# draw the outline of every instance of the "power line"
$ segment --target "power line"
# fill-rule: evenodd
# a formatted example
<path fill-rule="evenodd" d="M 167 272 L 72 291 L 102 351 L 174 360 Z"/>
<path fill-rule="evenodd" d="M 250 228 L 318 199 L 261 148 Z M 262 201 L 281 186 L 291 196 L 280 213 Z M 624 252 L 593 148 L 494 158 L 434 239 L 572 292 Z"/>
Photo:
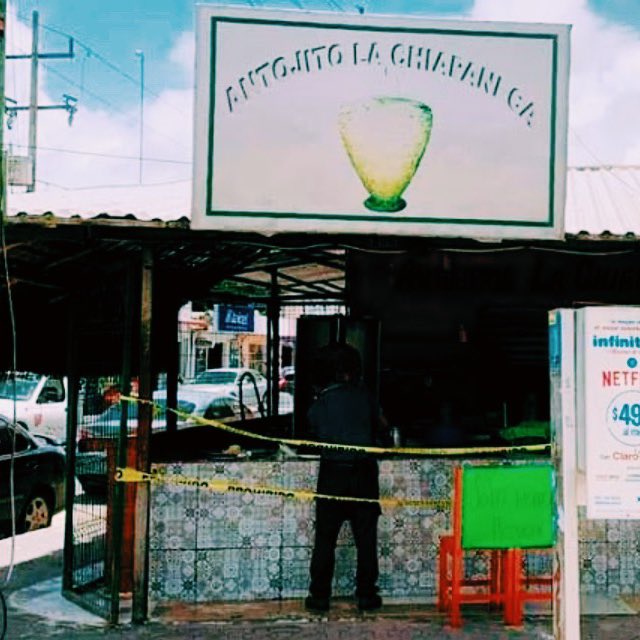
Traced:
<path fill-rule="evenodd" d="M 48 186 L 52 186 L 67 191 L 82 191 L 105 188 L 113 189 L 126 188 L 141 188 L 161 186 L 190 182 L 191 177 L 172 180 L 162 181 L 151 183 L 146 183 L 142 184 L 136 183 L 108 184 L 101 184 L 76 187 L 71 187 L 48 181 L 38 180 L 38 183 Z"/>
<path fill-rule="evenodd" d="M 51 147 L 45 147 L 39 146 L 37 150 L 43 151 L 57 152 L 71 154 L 91 156 L 129 160 L 139 160 L 139 156 L 131 156 L 116 154 L 112 154 L 80 150 Z M 163 158 L 143 157 L 144 162 L 151 162 L 176 164 L 192 166 L 192 161 L 180 160 L 175 160 Z M 25 147 L 28 145 L 16 144 L 11 145 L 20 148 Z"/>
<path fill-rule="evenodd" d="M 55 75 L 86 92 L 89 95 L 125 116 L 128 121 L 132 121 L 135 116 L 109 101 L 101 97 L 87 89 L 82 87 L 75 81 L 48 64 L 42 63 L 47 69 Z M 147 126 L 148 129 L 172 142 L 185 145 L 184 140 L 179 140 L 168 135 L 166 133 L 148 125 Z"/>
<path fill-rule="evenodd" d="M 126 111 L 104 98 L 83 87 L 75 81 L 50 65 L 46 63 L 41 63 L 47 70 L 49 72 L 72 85 L 80 89 L 96 100 L 113 109 L 122 113 L 128 117 L 131 117 Z"/>
<path fill-rule="evenodd" d="M 89 95 L 106 106 L 120 113 L 129 121 L 133 120 L 134 116 L 115 104 L 83 87 L 71 78 L 46 63 L 41 63 L 47 70 L 49 72 L 63 80 L 87 93 Z M 147 127 L 159 135 L 174 143 L 178 143 L 184 146 L 184 140 L 179 140 L 170 136 L 165 133 L 147 125 Z"/>
<path fill-rule="evenodd" d="M 570 129 L 574 136 L 587 152 L 596 162 L 600 168 L 606 171 L 615 179 L 625 186 L 635 194 L 640 194 L 640 192 L 635 185 L 630 184 L 620 177 L 618 173 L 613 171 L 616 167 L 603 162 L 590 148 L 579 135 L 574 128 Z"/>
<path fill-rule="evenodd" d="M 73 37 L 76 44 L 86 52 L 89 56 L 93 57 L 110 69 L 129 81 L 137 87 L 140 85 L 140 80 L 136 78 L 119 67 L 97 51 L 93 47 L 77 38 L 77 37 L 66 32 L 60 27 L 42 25 L 42 28 L 53 33 L 67 37 Z M 144 85 L 144 92 L 159 98 L 161 97 L 159 93 L 155 92 L 146 85 Z M 171 103 L 167 103 L 173 109 L 182 116 L 188 115 L 184 110 L 180 109 Z M 29 21 L 29 17 L 19 13 L 17 15 L 24 20 Z"/>

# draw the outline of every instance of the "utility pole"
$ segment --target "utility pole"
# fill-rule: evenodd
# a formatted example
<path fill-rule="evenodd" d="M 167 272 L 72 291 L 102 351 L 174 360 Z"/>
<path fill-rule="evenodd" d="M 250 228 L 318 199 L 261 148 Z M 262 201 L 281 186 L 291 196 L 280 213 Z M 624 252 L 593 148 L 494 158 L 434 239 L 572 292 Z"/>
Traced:
<path fill-rule="evenodd" d="M 139 145 L 139 183 L 142 184 L 143 170 L 143 140 L 144 118 L 144 66 L 145 58 L 143 50 L 136 50 L 135 54 L 140 60 L 140 102 Z"/>
<path fill-rule="evenodd" d="M 27 192 L 33 192 L 35 189 L 35 182 L 37 150 L 37 122 L 38 100 L 38 53 L 39 31 L 39 13 L 35 10 L 32 15 L 32 41 L 31 64 L 31 81 L 30 92 L 29 115 L 29 130 L 28 153 L 31 160 L 32 183 L 27 188 Z"/>
<path fill-rule="evenodd" d="M 31 173 L 30 181 L 27 185 L 27 192 L 35 192 L 36 174 L 37 140 L 37 116 L 39 110 L 64 109 L 69 113 L 69 125 L 77 108 L 77 99 L 69 95 L 63 95 L 64 103 L 56 105 L 38 105 L 38 76 L 40 59 L 66 59 L 74 57 L 73 39 L 69 37 L 69 49 L 65 52 L 59 52 L 43 53 L 39 52 L 39 11 L 32 11 L 32 49 L 30 54 L 22 55 L 8 55 L 5 59 L 31 59 L 30 101 L 28 106 L 6 105 L 4 110 L 8 113 L 10 123 L 18 111 L 29 110 L 29 128 L 28 155 L 30 163 Z"/>

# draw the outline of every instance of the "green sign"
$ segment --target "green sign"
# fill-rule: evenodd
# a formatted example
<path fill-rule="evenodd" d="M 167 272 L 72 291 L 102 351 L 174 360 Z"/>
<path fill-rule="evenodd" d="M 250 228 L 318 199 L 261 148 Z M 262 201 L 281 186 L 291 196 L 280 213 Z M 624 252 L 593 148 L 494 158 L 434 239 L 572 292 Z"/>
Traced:
<path fill-rule="evenodd" d="M 515 548 L 543 548 L 553 546 L 555 541 L 554 478 L 552 465 L 488 466 L 465 467 L 463 471 L 462 492 L 462 545 L 463 549 L 488 548 L 500 549 Z"/>

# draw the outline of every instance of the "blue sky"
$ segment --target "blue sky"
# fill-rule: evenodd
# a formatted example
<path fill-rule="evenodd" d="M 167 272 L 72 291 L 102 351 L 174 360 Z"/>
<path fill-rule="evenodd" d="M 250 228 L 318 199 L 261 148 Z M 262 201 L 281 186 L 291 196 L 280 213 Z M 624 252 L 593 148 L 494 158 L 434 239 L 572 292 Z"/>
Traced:
<path fill-rule="evenodd" d="M 84 152 L 118 156 L 136 156 L 138 147 L 140 62 L 133 52 L 143 49 L 145 56 L 145 157 L 172 162 L 148 162 L 145 180 L 186 180 L 190 177 L 193 76 L 193 33 L 195 1 L 186 0 L 9 0 L 10 21 L 7 36 L 7 52 L 27 52 L 29 47 L 31 11 L 39 10 L 41 29 L 40 42 L 42 51 L 61 51 L 67 47 L 64 33 L 77 38 L 76 57 L 71 61 L 43 61 L 40 88 L 42 101 L 58 101 L 63 92 L 79 97 L 79 111 L 72 127 L 67 127 L 64 115 L 53 111 L 42 115 L 39 122 L 39 178 L 45 183 L 64 186 L 136 182 L 138 165 L 131 160 L 114 158 L 101 165 Z M 640 17 L 637 0 L 409 0 L 238 0 L 228 3 L 294 9 L 301 4 L 312 9 L 342 8 L 352 12 L 358 4 L 369 13 L 418 14 L 436 18 L 449 17 L 491 20 L 573 23 L 569 148 L 569 164 L 640 164 L 640 133 L 636 122 L 640 107 Z M 28 95 L 28 66 L 14 62 L 7 68 L 6 93 L 22 102 Z M 25 144 L 26 116 L 21 115 L 5 139 L 18 150 Z M 74 150 L 75 155 L 56 156 L 54 149 Z"/>
<path fill-rule="evenodd" d="M 136 103 L 139 99 L 138 86 L 92 56 L 83 45 L 100 54 L 133 78 L 139 78 L 140 62 L 133 53 L 138 49 L 145 52 L 145 86 L 154 93 L 172 87 L 182 88 L 187 80 L 174 66 L 166 64 L 166 55 L 182 32 L 193 30 L 195 1 L 191 0 L 72 0 L 23 0 L 18 3 L 20 17 L 26 24 L 30 23 L 32 11 L 38 9 L 43 30 L 41 37 L 44 50 L 66 50 L 66 40 L 59 32 L 68 33 L 79 41 L 77 58 L 74 62 L 50 64 L 62 74 L 91 92 L 82 98 L 89 104 L 100 102 L 95 96 L 121 104 Z M 368 13 L 419 14 L 434 16 L 465 15 L 473 6 L 473 0 L 358 0 L 351 2 L 336 0 L 345 10 L 354 11 L 356 6 L 365 7 Z M 80 92 L 79 88 L 53 72 L 48 81 L 53 94 Z M 298 3 L 288 0 L 254 0 L 254 5 L 294 9 Z M 301 3 L 310 9 L 332 10 L 331 0 L 305 0 Z M 229 4 L 251 6 L 249 0 L 232 0 Z"/>

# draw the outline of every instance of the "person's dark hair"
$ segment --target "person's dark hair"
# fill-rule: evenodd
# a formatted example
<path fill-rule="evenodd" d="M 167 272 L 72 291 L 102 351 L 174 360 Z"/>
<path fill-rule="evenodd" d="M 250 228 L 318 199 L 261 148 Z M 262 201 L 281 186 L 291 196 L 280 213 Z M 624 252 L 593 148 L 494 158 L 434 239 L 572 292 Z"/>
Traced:
<path fill-rule="evenodd" d="M 322 387 L 337 382 L 356 381 L 360 378 L 362 371 L 360 354 L 357 349 L 349 345 L 334 343 L 326 346 L 319 350 L 316 360 L 316 381 L 318 385 Z"/>

